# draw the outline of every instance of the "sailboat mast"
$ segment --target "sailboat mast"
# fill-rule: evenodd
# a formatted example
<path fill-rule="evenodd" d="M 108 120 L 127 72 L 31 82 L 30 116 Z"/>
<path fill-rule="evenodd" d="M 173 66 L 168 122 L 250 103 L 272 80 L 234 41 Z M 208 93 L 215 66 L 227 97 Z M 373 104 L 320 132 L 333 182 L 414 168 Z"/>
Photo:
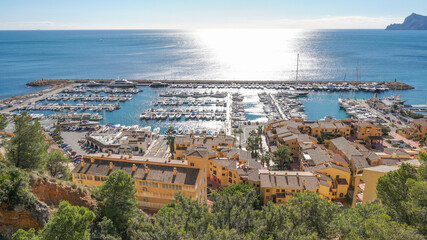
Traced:
<path fill-rule="evenodd" d="M 297 61 L 296 76 L 296 84 L 298 80 L 298 76 L 299 64 L 299 52 L 297 55 Z"/>

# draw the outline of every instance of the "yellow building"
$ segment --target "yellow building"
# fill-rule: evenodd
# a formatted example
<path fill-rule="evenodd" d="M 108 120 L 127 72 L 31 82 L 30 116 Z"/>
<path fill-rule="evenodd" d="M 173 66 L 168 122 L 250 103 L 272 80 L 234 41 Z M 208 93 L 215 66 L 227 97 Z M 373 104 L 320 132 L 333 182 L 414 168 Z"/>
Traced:
<path fill-rule="evenodd" d="M 382 139 L 382 129 L 381 127 L 365 121 L 359 121 L 355 124 L 356 128 L 357 138 L 366 142 L 374 143 L 374 142 Z"/>
<path fill-rule="evenodd" d="M 278 171 L 277 171 L 259 170 L 260 186 L 260 191 L 264 204 L 268 203 L 270 200 L 274 203 L 285 203 L 292 197 L 293 193 L 307 191 L 317 192 L 321 193 L 320 189 L 322 184 L 320 179 L 314 174 L 309 172 Z M 327 186 L 322 189 L 326 190 Z"/>
<path fill-rule="evenodd" d="M 408 136 L 417 136 L 421 139 L 426 139 L 427 137 L 427 119 L 425 118 L 423 119 L 418 119 L 414 120 L 409 124 L 408 124 L 406 128 L 403 129 L 403 132 Z"/>
<path fill-rule="evenodd" d="M 179 135 L 175 137 L 174 142 L 174 155 L 173 153 L 175 159 L 179 159 L 183 157 L 185 152 L 188 147 L 195 146 L 202 146 L 209 147 L 213 150 L 216 151 L 221 148 L 226 147 L 230 147 L 234 146 L 234 138 L 223 133 L 213 136 L 197 136 L 193 134 L 189 134 Z"/>
<path fill-rule="evenodd" d="M 381 165 L 373 167 L 365 168 L 362 174 L 356 175 L 355 180 L 355 186 L 352 205 L 367 203 L 371 202 L 377 199 L 377 195 L 376 188 L 377 182 L 380 177 L 383 176 L 392 171 L 396 171 L 400 166 L 402 162 L 393 166 Z M 416 167 L 420 166 L 419 160 L 409 160 L 404 162 Z"/>
<path fill-rule="evenodd" d="M 145 210 L 152 211 L 158 210 L 167 204 L 174 201 L 174 192 L 181 191 L 185 196 L 197 199 L 201 202 L 206 201 L 207 197 L 207 187 L 206 174 L 203 174 L 203 170 L 195 166 L 189 166 L 187 162 L 173 160 L 164 162 L 154 161 L 150 161 L 141 157 L 129 156 L 129 158 L 117 155 L 104 156 L 102 155 L 95 155 L 93 156 L 84 156 L 81 162 L 72 172 L 72 180 L 83 184 L 95 186 L 102 184 L 111 173 L 120 169 L 130 174 L 135 181 L 135 186 L 137 189 L 137 197 L 139 201 L 139 207 Z"/>
<path fill-rule="evenodd" d="M 303 172 L 312 172 L 324 175 L 328 177 L 329 185 L 328 194 L 323 193 L 326 197 L 327 195 L 329 199 L 337 201 L 342 201 L 345 199 L 351 179 L 351 173 L 349 169 L 345 167 L 343 167 L 331 162 L 326 163 L 310 167 L 308 166 L 303 167 Z"/>

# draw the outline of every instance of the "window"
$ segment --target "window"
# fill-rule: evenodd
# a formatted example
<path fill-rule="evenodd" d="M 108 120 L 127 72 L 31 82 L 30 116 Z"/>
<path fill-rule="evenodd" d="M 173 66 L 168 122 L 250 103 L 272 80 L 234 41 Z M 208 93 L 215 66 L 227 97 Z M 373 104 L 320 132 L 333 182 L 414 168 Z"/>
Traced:
<path fill-rule="evenodd" d="M 225 176 L 224 172 L 222 175 L 223 176 Z"/>
<path fill-rule="evenodd" d="M 182 190 L 182 186 L 178 185 L 170 184 L 162 184 L 162 188 L 164 189 L 177 190 Z"/>
<path fill-rule="evenodd" d="M 232 179 L 230 177 L 229 179 L 229 183 L 232 183 Z"/>
<path fill-rule="evenodd" d="M 341 194 L 339 195 L 341 199 L 343 197 L 343 193 L 339 193 Z"/>
<path fill-rule="evenodd" d="M 216 170 L 214 170 L 213 173 L 215 176 L 217 174 Z"/>
<path fill-rule="evenodd" d="M 139 186 L 146 187 L 154 188 L 158 188 L 158 183 L 150 182 L 139 181 L 138 184 Z"/>
<path fill-rule="evenodd" d="M 232 177 L 233 175 L 231 171 L 229 171 L 229 177 Z"/>
<path fill-rule="evenodd" d="M 266 189 L 266 192 L 270 192 L 270 190 L 268 189 Z"/>
<path fill-rule="evenodd" d="M 196 165 L 192 162 L 191 161 L 190 166 L 194 167 Z"/>
<path fill-rule="evenodd" d="M 225 167 L 223 167 L 222 170 L 225 170 Z"/>
<path fill-rule="evenodd" d="M 235 179 L 234 181 L 233 181 L 235 185 L 236 183 Z"/>

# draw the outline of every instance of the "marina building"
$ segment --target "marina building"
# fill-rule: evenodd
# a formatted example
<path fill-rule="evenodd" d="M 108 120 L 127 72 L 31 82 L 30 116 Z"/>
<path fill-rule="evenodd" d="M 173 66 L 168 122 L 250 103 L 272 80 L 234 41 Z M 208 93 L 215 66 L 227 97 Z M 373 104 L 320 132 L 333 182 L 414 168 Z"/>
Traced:
<path fill-rule="evenodd" d="M 188 134 L 180 135 L 176 136 L 174 140 L 174 152 L 173 154 L 174 158 L 178 159 L 183 157 L 185 152 L 189 147 L 196 146 L 201 146 L 210 147 L 211 150 L 216 151 L 219 149 L 234 146 L 234 137 L 227 135 L 224 133 L 220 133 L 216 135 L 212 136 L 197 136 L 192 133 Z"/>
<path fill-rule="evenodd" d="M 345 159 L 345 160 L 349 165 L 353 174 L 353 176 L 357 174 L 361 174 L 363 171 L 363 169 L 380 164 L 380 157 L 373 152 L 367 149 L 360 145 L 352 143 L 343 137 L 339 137 L 331 140 L 329 146 L 332 151 L 338 154 Z M 351 183 L 354 183 L 354 179 L 352 179 Z"/>
<path fill-rule="evenodd" d="M 137 189 L 137 196 L 140 208 L 149 211 L 157 211 L 165 205 L 174 201 L 174 195 L 177 191 L 181 191 L 186 197 L 190 197 L 204 203 L 207 199 L 207 187 L 205 169 L 195 166 L 188 165 L 188 162 L 179 160 L 159 161 L 155 159 L 144 159 L 139 156 L 128 156 L 96 154 L 92 156 L 84 156 L 81 162 L 72 172 L 72 181 L 88 185 L 95 186 L 101 185 L 112 172 L 120 169 L 130 174 L 135 181 L 135 186 Z"/>
<path fill-rule="evenodd" d="M 377 199 L 376 188 L 378 180 L 380 177 L 385 175 L 390 172 L 395 171 L 399 169 L 402 163 L 398 163 L 397 165 L 389 166 L 385 165 L 381 165 L 367 168 L 364 169 L 363 173 L 355 175 L 355 186 L 352 205 L 367 203 L 371 202 Z M 410 160 L 403 162 L 411 165 L 416 167 L 420 166 L 420 162 L 415 159 L 414 160 Z"/>
<path fill-rule="evenodd" d="M 102 126 L 100 129 L 92 133 L 86 137 L 87 144 L 99 152 L 107 153 L 109 152 L 117 154 L 124 154 L 143 155 L 148 149 L 152 142 L 152 135 L 150 127 L 145 127 L 133 126 L 129 127 L 111 126 Z"/>
<path fill-rule="evenodd" d="M 418 119 L 414 120 L 404 128 L 402 129 L 405 134 L 409 137 L 411 137 L 415 136 L 421 139 L 426 139 L 427 137 L 427 119 L 425 118 L 423 119 Z"/>
<path fill-rule="evenodd" d="M 382 129 L 380 126 L 370 123 L 366 121 L 358 120 L 360 121 L 355 122 L 355 129 L 358 140 L 359 139 L 371 144 L 375 143 L 377 141 L 382 141 Z"/>

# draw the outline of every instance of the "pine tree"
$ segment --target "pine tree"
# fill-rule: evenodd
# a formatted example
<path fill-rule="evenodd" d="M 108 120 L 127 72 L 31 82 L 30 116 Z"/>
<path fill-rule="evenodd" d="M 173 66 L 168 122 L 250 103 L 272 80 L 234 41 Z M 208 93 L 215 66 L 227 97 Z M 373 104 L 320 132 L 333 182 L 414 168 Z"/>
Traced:
<path fill-rule="evenodd" d="M 6 147 L 7 151 L 6 155 L 7 159 L 17 167 L 24 169 L 37 169 L 43 166 L 44 162 L 44 158 L 46 155 L 48 146 L 45 142 L 45 137 L 44 132 L 40 124 L 37 120 L 33 121 L 31 117 L 24 112 L 17 116 L 14 120 L 15 128 L 14 135 L 8 143 Z"/>

